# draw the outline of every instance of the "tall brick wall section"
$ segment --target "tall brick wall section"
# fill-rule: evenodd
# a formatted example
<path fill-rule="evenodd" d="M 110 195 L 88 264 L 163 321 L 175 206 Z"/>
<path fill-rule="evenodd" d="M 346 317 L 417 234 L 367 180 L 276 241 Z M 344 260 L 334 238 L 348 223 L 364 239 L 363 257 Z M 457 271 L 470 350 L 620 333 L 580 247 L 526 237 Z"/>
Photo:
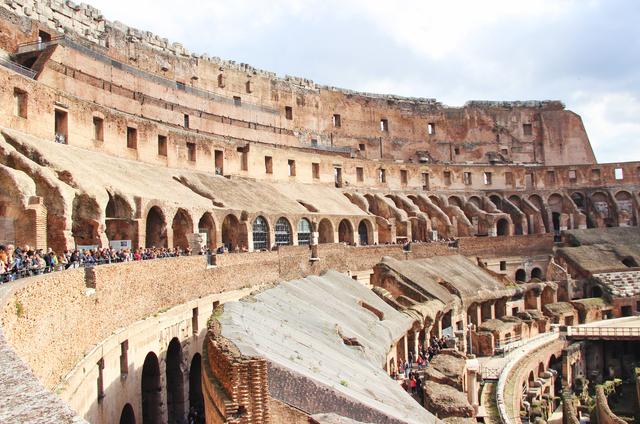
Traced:
<path fill-rule="evenodd" d="M 598 424 L 625 424 L 626 422 L 614 414 L 609 407 L 607 398 L 604 392 L 604 388 L 600 385 L 596 387 L 596 411 L 598 422 Z"/>
<path fill-rule="evenodd" d="M 267 366 L 266 359 L 242 356 L 237 349 L 224 338 L 209 332 L 205 348 L 207 377 L 215 376 L 215 379 L 209 378 L 203 382 L 208 423 L 216 423 L 221 422 L 233 424 L 258 424 L 271 422 L 270 417 L 268 389 Z"/>

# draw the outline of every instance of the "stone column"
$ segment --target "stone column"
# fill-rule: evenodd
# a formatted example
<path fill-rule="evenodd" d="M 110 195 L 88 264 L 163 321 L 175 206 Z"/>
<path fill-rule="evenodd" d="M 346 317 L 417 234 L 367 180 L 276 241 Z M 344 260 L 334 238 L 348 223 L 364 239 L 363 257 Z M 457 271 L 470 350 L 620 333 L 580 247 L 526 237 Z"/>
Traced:
<path fill-rule="evenodd" d="M 468 400 L 474 409 L 476 414 L 479 406 L 478 391 L 478 374 L 480 370 L 480 365 L 478 359 L 470 359 L 466 361 L 466 377 L 467 385 L 466 389 Z"/>

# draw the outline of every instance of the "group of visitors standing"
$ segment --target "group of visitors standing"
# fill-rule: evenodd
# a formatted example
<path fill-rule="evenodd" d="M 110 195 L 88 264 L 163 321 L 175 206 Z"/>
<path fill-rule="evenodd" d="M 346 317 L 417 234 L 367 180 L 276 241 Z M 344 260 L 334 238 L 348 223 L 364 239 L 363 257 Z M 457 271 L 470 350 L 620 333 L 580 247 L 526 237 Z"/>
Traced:
<path fill-rule="evenodd" d="M 398 365 L 398 371 L 396 378 L 402 379 L 402 386 L 405 390 L 413 395 L 417 395 L 420 401 L 423 402 L 423 386 L 424 382 L 421 376 L 421 371 L 428 367 L 434 356 L 438 354 L 442 349 L 446 348 L 446 337 L 437 338 L 432 336 L 428 349 L 424 347 L 416 353 L 409 351 L 407 361 L 400 359 Z M 415 363 L 416 368 L 413 367 Z"/>
<path fill-rule="evenodd" d="M 87 267 L 105 264 L 133 261 L 147 260 L 191 255 L 191 249 L 171 248 L 149 248 L 127 249 L 99 248 L 87 250 L 66 250 L 61 253 L 57 253 L 52 249 L 34 249 L 27 245 L 17 248 L 12 244 L 0 245 L 0 283 L 11 281 L 21 278 L 83 266 Z M 198 253 L 203 254 L 209 253 L 205 250 Z"/>

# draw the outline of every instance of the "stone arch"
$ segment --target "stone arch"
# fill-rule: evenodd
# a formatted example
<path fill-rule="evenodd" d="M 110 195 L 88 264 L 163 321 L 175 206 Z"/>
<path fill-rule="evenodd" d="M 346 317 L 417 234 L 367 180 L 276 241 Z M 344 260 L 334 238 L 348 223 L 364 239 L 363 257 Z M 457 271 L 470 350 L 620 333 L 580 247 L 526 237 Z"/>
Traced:
<path fill-rule="evenodd" d="M 614 196 L 617 206 L 619 214 L 619 224 L 623 225 L 636 226 L 636 216 L 633 199 L 631 193 L 625 190 L 621 190 L 616 192 Z"/>
<path fill-rule="evenodd" d="M 495 205 L 498 209 L 502 210 L 502 198 L 495 194 L 493 194 L 489 197 L 491 201 L 491 202 L 495 204 Z"/>
<path fill-rule="evenodd" d="M 329 219 L 325 218 L 319 222 L 318 227 L 319 239 L 319 243 L 334 243 L 334 231 L 332 222 Z"/>
<path fill-rule="evenodd" d="M 535 375 L 533 370 L 532 370 L 529 375 L 528 380 L 528 387 L 532 387 L 535 380 Z"/>
<path fill-rule="evenodd" d="M 166 359 L 166 393 L 168 417 L 168 423 L 173 424 L 183 423 L 181 422 L 186 415 L 184 393 L 184 376 L 182 370 L 182 348 L 178 338 L 173 338 L 169 344 Z"/>
<path fill-rule="evenodd" d="M 301 218 L 298 223 L 297 227 L 298 245 L 310 245 L 311 239 L 312 227 L 310 221 L 306 218 Z"/>
<path fill-rule="evenodd" d="M 362 246 L 366 246 L 373 243 L 374 239 L 373 232 L 373 227 L 370 221 L 366 219 L 362 219 L 358 226 L 358 243 Z"/>
<path fill-rule="evenodd" d="M 500 218 L 496 223 L 496 234 L 499 236 L 504 236 L 509 235 L 509 223 L 507 219 L 503 218 Z"/>
<path fill-rule="evenodd" d="M 292 231 L 292 227 L 288 219 L 284 217 L 280 217 L 276 222 L 274 226 L 275 242 L 276 246 L 291 245 L 293 242 Z"/>
<path fill-rule="evenodd" d="M 538 278 L 536 279 L 543 280 L 544 278 L 542 269 L 538 267 L 534 267 L 531 271 L 531 279 Z"/>
<path fill-rule="evenodd" d="M 105 214 L 106 218 L 132 219 L 133 215 L 133 212 L 131 207 L 122 196 L 108 192 L 109 199 L 105 209 Z"/>
<path fill-rule="evenodd" d="M 572 200 L 578 209 L 584 212 L 586 209 L 586 205 L 585 198 L 584 194 L 583 194 L 579 192 L 572 192 L 570 196 Z"/>
<path fill-rule="evenodd" d="M 589 296 L 594 298 L 598 297 L 602 297 L 603 296 L 603 292 L 601 287 L 598 285 L 593 285 L 591 288 L 590 292 L 591 296 Z"/>
<path fill-rule="evenodd" d="M 479 304 L 474 302 L 467 309 L 467 321 L 471 323 L 476 326 L 480 325 L 481 323 L 481 318 L 479 321 L 478 316 L 478 312 Z"/>
<path fill-rule="evenodd" d="M 109 200 L 105 209 L 105 232 L 108 240 L 131 240 L 133 249 L 137 247 L 138 231 L 137 223 L 133 219 L 133 211 L 131 207 L 121 195 L 108 193 Z"/>
<path fill-rule="evenodd" d="M 188 235 L 193 233 L 193 222 L 189 213 L 185 209 L 179 208 L 175 215 L 172 222 L 173 240 L 173 247 L 185 250 L 189 247 Z"/>
<path fill-rule="evenodd" d="M 515 277 L 516 281 L 521 282 L 525 282 L 526 280 L 526 271 L 523 269 L 517 269 L 515 273 Z"/>
<path fill-rule="evenodd" d="M 437 206 L 440 207 L 442 207 L 440 198 L 438 196 L 431 194 L 433 195 L 428 196 L 428 197 L 431 201 L 433 203 Z"/>
<path fill-rule="evenodd" d="M 206 247 L 214 252 L 217 246 L 216 233 L 216 225 L 213 216 L 210 212 L 205 212 L 200 219 L 198 223 L 198 232 L 206 234 Z"/>
<path fill-rule="evenodd" d="M 266 219 L 262 216 L 257 216 L 254 220 L 252 224 L 252 231 L 253 249 L 254 251 L 265 250 L 269 250 L 269 227 Z"/>
<path fill-rule="evenodd" d="M 545 366 L 543 362 L 540 362 L 538 366 L 538 371 L 537 369 L 538 377 L 539 377 L 543 376 L 542 375 L 545 371 Z"/>
<path fill-rule="evenodd" d="M 481 199 L 477 196 L 472 196 L 467 200 L 472 203 L 479 208 L 483 207 L 482 206 L 482 202 Z"/>
<path fill-rule="evenodd" d="M 149 352 L 146 357 L 143 366 L 141 383 L 142 405 L 142 424 L 160 424 L 162 421 L 162 393 L 160 369 L 158 359 L 155 353 Z"/>
<path fill-rule="evenodd" d="M 529 200 L 534 206 L 540 210 L 544 210 L 544 203 L 541 197 L 537 194 L 533 194 L 529 196 Z"/>
<path fill-rule="evenodd" d="M 204 417 L 204 401 L 202 389 L 202 362 L 200 353 L 196 353 L 193 357 L 191 361 L 189 373 L 189 406 L 195 410 L 198 414 L 198 416 Z"/>
<path fill-rule="evenodd" d="M 346 219 L 340 221 L 338 228 L 338 241 L 341 243 L 345 243 L 351 246 L 354 242 L 354 234 L 353 227 L 350 221 Z"/>
<path fill-rule="evenodd" d="M 136 423 L 134 410 L 131 404 L 127 403 L 123 408 L 121 414 L 119 422 L 119 424 L 134 424 Z"/>
<path fill-rule="evenodd" d="M 453 195 L 451 196 L 449 196 L 448 201 L 449 205 L 454 206 L 456 206 L 460 208 L 463 208 L 463 203 L 461 199 L 457 196 Z"/>
<path fill-rule="evenodd" d="M 507 199 L 517 207 L 522 210 L 522 200 L 519 196 L 515 195 L 512 195 Z"/>
<path fill-rule="evenodd" d="M 597 191 L 591 195 L 591 200 L 593 207 L 599 214 L 604 222 L 603 221 L 604 226 L 609 227 L 613 225 L 612 218 L 611 210 L 611 206 L 607 194 L 601 191 Z"/>
<path fill-rule="evenodd" d="M 242 226 L 237 217 L 231 213 L 225 216 L 223 221 L 221 230 L 222 244 L 230 251 L 234 251 L 243 247 L 246 247 L 246 242 Z"/>
<path fill-rule="evenodd" d="M 167 242 L 167 232 L 165 216 L 162 210 L 157 206 L 153 206 L 148 211 L 146 219 L 146 229 L 145 234 L 146 242 L 145 244 L 147 248 L 154 247 L 168 247 Z"/>

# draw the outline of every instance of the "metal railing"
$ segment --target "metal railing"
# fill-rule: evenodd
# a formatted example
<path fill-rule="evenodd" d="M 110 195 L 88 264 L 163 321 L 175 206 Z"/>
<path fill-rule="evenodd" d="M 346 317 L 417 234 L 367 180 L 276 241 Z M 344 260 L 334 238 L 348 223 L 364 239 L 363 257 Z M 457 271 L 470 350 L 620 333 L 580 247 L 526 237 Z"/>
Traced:
<path fill-rule="evenodd" d="M 640 338 L 640 327 L 583 327 L 569 326 L 567 329 L 567 337 L 599 338 L 604 337 L 623 338 L 636 337 Z"/>
<path fill-rule="evenodd" d="M 16 53 L 19 54 L 26 53 L 43 50 L 49 46 L 57 44 L 66 37 L 63 34 L 62 36 L 55 37 L 50 40 L 45 42 L 43 41 L 38 41 L 26 43 L 19 44 Z"/>
<path fill-rule="evenodd" d="M 1 65 L 18 73 L 31 79 L 35 79 L 36 71 L 21 65 L 15 62 L 4 59 L 0 59 L 0 65 Z"/>

